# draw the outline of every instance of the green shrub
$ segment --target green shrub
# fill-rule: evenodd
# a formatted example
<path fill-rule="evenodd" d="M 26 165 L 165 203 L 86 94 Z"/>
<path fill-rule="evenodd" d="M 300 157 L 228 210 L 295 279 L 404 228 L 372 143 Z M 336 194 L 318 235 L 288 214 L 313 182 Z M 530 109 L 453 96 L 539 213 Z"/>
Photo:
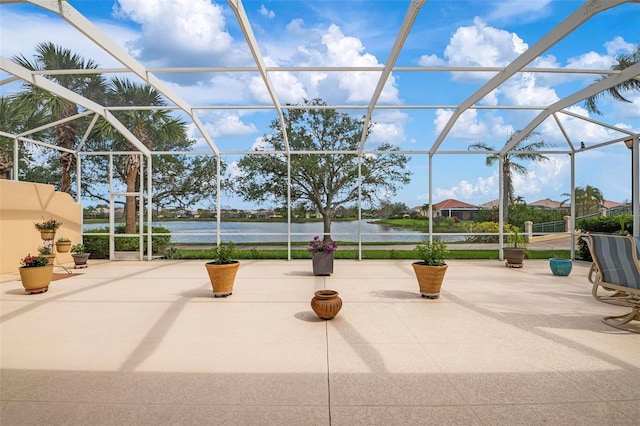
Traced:
<path fill-rule="evenodd" d="M 622 233 L 633 233 L 633 217 L 630 213 L 625 215 L 621 215 L 601 217 L 593 217 L 582 219 L 576 221 L 576 228 L 584 233 L 590 232 L 593 233 Z M 592 261 L 592 259 L 587 246 L 583 239 L 579 239 L 578 244 L 578 257 L 584 260 Z"/>
<path fill-rule="evenodd" d="M 486 233 L 490 234 L 499 233 L 499 224 L 496 222 L 487 222 L 473 223 L 466 228 L 466 232 L 475 233 Z M 499 235 L 470 235 L 465 238 L 468 243 L 499 243 Z M 517 228 L 509 224 L 505 224 L 505 235 L 513 233 Z"/>
<path fill-rule="evenodd" d="M 105 259 L 109 257 L 109 236 L 105 235 L 84 235 L 83 240 L 87 252 L 91 253 L 91 257 L 97 259 Z M 167 228 L 161 227 L 152 227 L 152 233 L 162 233 L 168 235 L 156 235 L 152 236 L 152 252 L 156 254 L 165 252 L 169 245 L 171 240 L 170 232 Z M 139 251 L 139 237 L 115 237 L 115 251 Z M 114 227 L 115 234 L 125 234 L 125 229 L 124 224 Z M 88 233 L 108 233 L 110 228 L 102 228 L 85 232 Z M 145 236 L 143 239 L 143 249 L 146 253 L 147 247 L 147 241 Z M 146 225 L 143 232 L 147 232 Z"/>
<path fill-rule="evenodd" d="M 171 248 L 166 249 L 164 253 L 164 257 L 167 259 L 171 260 L 176 259 L 181 259 L 182 257 L 180 250 L 174 247 L 169 247 Z"/>

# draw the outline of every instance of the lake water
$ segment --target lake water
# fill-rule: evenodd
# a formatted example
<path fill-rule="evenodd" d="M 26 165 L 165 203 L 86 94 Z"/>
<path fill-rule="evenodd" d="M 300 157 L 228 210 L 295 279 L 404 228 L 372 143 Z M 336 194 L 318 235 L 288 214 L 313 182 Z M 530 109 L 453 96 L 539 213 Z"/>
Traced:
<path fill-rule="evenodd" d="M 372 223 L 366 220 L 333 222 L 331 235 L 334 240 L 353 242 L 358 242 L 358 225 L 360 225 L 363 242 L 403 242 L 414 243 L 424 240 L 429 234 L 417 231 L 390 227 Z M 287 242 L 287 223 L 277 222 L 221 222 L 221 240 L 239 243 L 256 242 Z M 153 222 L 154 226 L 164 227 L 172 231 L 172 243 L 193 243 L 216 244 L 216 222 L 194 221 L 170 221 L 168 222 Z M 311 240 L 314 235 L 322 235 L 323 224 L 319 222 L 310 223 L 291 223 L 291 242 L 306 242 Z M 108 224 L 84 224 L 84 230 L 105 228 Z M 457 236 L 443 236 L 442 239 L 449 241 L 459 241 L 464 238 Z"/>

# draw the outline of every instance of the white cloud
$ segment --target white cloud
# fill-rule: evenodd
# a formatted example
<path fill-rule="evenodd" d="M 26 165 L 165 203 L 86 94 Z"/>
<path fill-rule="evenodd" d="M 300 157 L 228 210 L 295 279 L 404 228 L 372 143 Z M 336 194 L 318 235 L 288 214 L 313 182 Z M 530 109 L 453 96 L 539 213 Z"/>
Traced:
<path fill-rule="evenodd" d="M 308 98 L 309 96 L 306 91 L 303 82 L 299 81 L 295 74 L 287 72 L 270 72 L 269 79 L 280 103 L 300 103 L 303 98 Z M 259 76 L 252 76 L 248 87 L 250 95 L 258 102 L 270 104 L 272 101 L 263 79 Z M 271 58 L 267 57 L 264 62 L 268 66 L 277 66 Z"/>
<path fill-rule="evenodd" d="M 263 3 L 261 6 L 259 10 L 260 15 L 261 15 L 270 19 L 274 18 L 275 16 L 275 12 L 266 8 Z"/>
<path fill-rule="evenodd" d="M 548 8 L 552 0 L 529 0 L 525 2 L 519 1 L 506 1 L 496 2 L 496 7 L 487 17 L 488 20 L 495 20 L 508 22 L 517 19 L 521 21 L 531 21 L 536 19 L 549 13 Z"/>
<path fill-rule="evenodd" d="M 102 67 L 118 67 L 122 65 L 110 55 L 84 36 L 77 30 L 55 16 L 44 12 L 16 14 L 8 10 L 2 10 L 2 25 L 0 25 L 0 54 L 9 58 L 13 56 L 23 54 L 27 59 L 32 60 L 36 45 L 43 42 L 51 42 L 80 55 L 85 59 L 92 59 Z M 120 46 L 124 46 L 139 35 L 135 30 L 100 20 L 94 20 L 93 23 Z M 33 29 L 47 28 L 46 34 Z"/>
<path fill-rule="evenodd" d="M 612 40 L 604 44 L 607 50 L 607 55 L 617 55 L 621 53 L 625 54 L 632 53 L 635 47 L 633 43 L 629 43 L 625 41 L 622 37 L 618 36 Z"/>
<path fill-rule="evenodd" d="M 512 175 L 515 195 L 527 198 L 534 198 L 541 194 L 558 194 L 566 191 L 569 185 L 570 162 L 567 155 L 551 155 L 548 161 L 534 162 L 522 164 L 529 170 L 526 176 L 516 174 Z M 481 176 L 471 179 L 463 179 L 449 187 L 439 187 L 434 190 L 434 198 L 435 202 L 450 198 L 462 200 L 473 203 L 483 203 L 498 198 L 498 187 L 499 181 L 497 165 L 492 168 L 492 174 L 486 177 Z"/>
<path fill-rule="evenodd" d="M 399 146 L 402 142 L 406 140 L 406 136 L 404 126 L 408 119 L 408 115 L 406 112 L 399 110 L 383 110 L 376 113 L 372 118 L 372 130 L 367 141 L 375 144 L 384 143 L 389 143 L 393 145 Z"/>
<path fill-rule="evenodd" d="M 458 28 L 452 37 L 444 53 L 450 65 L 459 66 L 504 66 L 510 63 L 520 54 L 527 50 L 528 45 L 514 33 L 488 26 L 479 18 L 475 18 L 473 26 Z"/>
<path fill-rule="evenodd" d="M 497 173 L 487 178 L 481 177 L 475 178 L 475 181 L 462 180 L 449 188 L 445 188 L 439 187 L 434 190 L 433 202 L 437 202 L 451 198 L 461 200 L 470 200 L 467 202 L 484 202 L 489 199 L 497 197 L 497 184 L 498 180 Z"/>
<path fill-rule="evenodd" d="M 327 49 L 325 61 L 326 66 L 380 66 L 381 64 L 375 56 L 365 52 L 365 48 L 358 38 L 344 35 L 338 26 L 332 24 L 322 38 L 322 43 Z M 352 71 L 348 73 L 336 73 L 339 87 L 347 92 L 347 102 L 361 102 L 369 100 L 379 80 L 379 72 L 356 72 Z M 398 91 L 392 74 L 387 82 L 380 97 L 381 102 L 393 103 L 398 102 Z"/>
<path fill-rule="evenodd" d="M 615 60 L 612 56 L 606 55 L 602 55 L 595 52 L 591 51 L 582 54 L 576 57 L 569 58 L 567 62 L 567 68 L 588 69 L 609 69 Z"/>
<path fill-rule="evenodd" d="M 220 116 L 212 120 L 205 126 L 210 135 L 215 138 L 223 136 L 232 136 L 252 134 L 257 132 L 256 128 L 252 123 L 248 124 L 243 123 L 238 115 L 233 114 L 226 112 L 215 113 Z"/>
<path fill-rule="evenodd" d="M 143 61 L 150 66 L 173 65 L 187 66 L 196 64 L 201 65 L 206 61 L 210 65 L 218 58 L 224 58 L 227 65 L 234 62 L 237 56 L 232 50 L 233 40 L 227 31 L 223 11 L 220 6 L 207 0 L 119 0 L 116 12 L 118 16 L 132 20 L 141 25 L 142 33 L 137 39 L 129 44 L 129 48 Z"/>
<path fill-rule="evenodd" d="M 502 86 L 501 91 L 504 95 L 505 102 L 509 104 L 526 106 L 527 105 L 536 105 L 545 106 L 556 102 L 560 99 L 552 88 L 538 85 L 536 81 L 537 77 L 535 73 L 522 73 L 511 79 Z"/>
<path fill-rule="evenodd" d="M 477 109 L 470 109 L 462 113 L 449 133 L 448 137 L 456 138 L 474 142 L 485 141 L 488 139 L 501 138 L 512 133 L 513 129 L 511 125 L 504 125 L 502 117 L 489 114 L 485 114 L 483 119 L 479 119 Z M 436 112 L 436 119 L 434 120 L 435 128 L 435 135 L 440 134 L 454 112 L 450 110 L 438 109 Z"/>
<path fill-rule="evenodd" d="M 419 58 L 418 63 L 420 66 L 429 67 L 440 66 L 445 65 L 445 61 L 440 58 L 436 55 L 432 54 L 428 55 L 423 55 Z"/>

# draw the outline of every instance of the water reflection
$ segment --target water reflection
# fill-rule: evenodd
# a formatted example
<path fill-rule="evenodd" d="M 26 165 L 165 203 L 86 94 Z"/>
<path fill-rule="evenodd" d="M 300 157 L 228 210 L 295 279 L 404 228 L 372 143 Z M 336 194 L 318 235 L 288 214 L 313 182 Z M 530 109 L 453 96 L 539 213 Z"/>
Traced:
<path fill-rule="evenodd" d="M 332 223 L 332 238 L 339 241 L 357 242 L 359 229 L 362 236 L 362 242 L 406 242 L 415 243 L 423 240 L 427 237 L 428 231 L 427 225 L 424 232 L 391 227 L 372 223 L 368 220 L 354 221 L 341 221 Z M 280 222 L 221 222 L 221 238 L 225 241 L 232 241 L 237 243 L 256 242 L 287 242 L 288 224 Z M 153 222 L 154 226 L 164 227 L 172 231 L 172 243 L 216 243 L 216 222 L 190 221 L 170 221 L 168 222 Z M 321 222 L 294 223 L 290 224 L 291 241 L 298 242 L 305 242 L 311 240 L 313 236 L 322 234 L 323 226 Z M 84 230 L 106 228 L 108 224 L 84 224 Z M 454 236 L 445 236 L 441 238 L 447 241 L 461 241 L 464 237 Z"/>

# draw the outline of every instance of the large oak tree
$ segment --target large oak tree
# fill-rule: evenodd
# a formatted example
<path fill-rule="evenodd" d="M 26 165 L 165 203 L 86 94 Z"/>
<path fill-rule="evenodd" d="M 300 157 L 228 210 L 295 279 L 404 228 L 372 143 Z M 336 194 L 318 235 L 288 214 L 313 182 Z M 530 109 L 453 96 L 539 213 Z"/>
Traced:
<path fill-rule="evenodd" d="M 291 108 L 284 112 L 284 125 L 290 149 L 290 155 L 281 153 L 245 155 L 238 163 L 239 172 L 236 181 L 236 192 L 246 200 L 260 202 L 277 200 L 285 204 L 288 193 L 288 173 L 290 169 L 290 205 L 301 202 L 320 213 L 324 224 L 323 230 L 325 240 L 330 238 L 332 217 L 338 207 L 356 203 L 360 195 L 363 202 L 371 204 L 379 199 L 395 194 L 399 186 L 409 182 L 410 173 L 406 167 L 410 157 L 397 153 L 398 147 L 384 142 L 375 151 L 389 151 L 389 154 L 367 153 L 357 155 L 365 121 L 329 108 L 312 108 L 327 106 L 321 99 L 304 100 L 304 105 L 313 107 L 309 109 Z M 254 151 L 286 151 L 285 140 L 280 120 L 276 119 L 270 125 L 271 132 L 264 135 L 263 144 Z M 350 151 L 340 154 L 336 151 Z M 360 180 L 358 170 L 360 164 Z M 317 154 L 309 151 L 322 152 Z"/>

